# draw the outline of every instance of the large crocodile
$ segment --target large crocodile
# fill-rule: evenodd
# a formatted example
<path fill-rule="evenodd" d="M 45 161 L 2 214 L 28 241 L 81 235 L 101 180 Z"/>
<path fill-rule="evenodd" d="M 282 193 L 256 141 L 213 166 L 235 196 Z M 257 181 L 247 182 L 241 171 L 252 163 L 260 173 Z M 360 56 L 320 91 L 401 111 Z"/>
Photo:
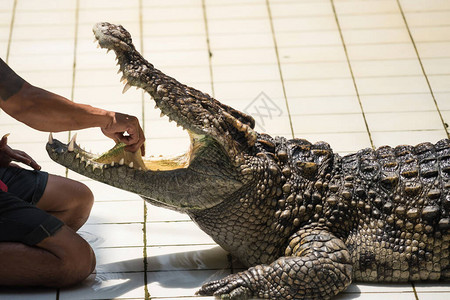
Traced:
<path fill-rule="evenodd" d="M 136 193 L 152 204 L 183 212 L 189 215 L 194 222 L 220 245 L 245 264 L 249 269 L 203 285 L 198 293 L 202 295 L 215 295 L 233 299 L 256 297 L 267 299 L 329 299 L 347 288 L 352 281 L 397 282 L 449 279 L 450 141 L 446 139 L 433 144 L 425 143 L 414 146 L 382 147 L 376 150 L 367 149 L 342 157 L 334 153 L 326 142 L 311 143 L 302 139 L 275 138 L 255 131 L 253 118 L 219 102 L 208 95 L 181 83 L 157 70 L 138 53 L 132 43 L 131 36 L 123 27 L 100 22 L 93 28 L 100 47 L 115 51 L 125 83 L 125 91 L 132 85 L 141 88 L 150 94 L 163 114 L 187 131 L 191 138 L 191 147 L 187 154 L 172 160 L 149 161 L 141 159 L 139 153 L 125 155 L 120 145 L 99 158 L 81 149 L 73 140 L 67 145 L 51 138 L 47 146 L 47 151 L 53 160 L 83 175 L 119 188 Z"/>

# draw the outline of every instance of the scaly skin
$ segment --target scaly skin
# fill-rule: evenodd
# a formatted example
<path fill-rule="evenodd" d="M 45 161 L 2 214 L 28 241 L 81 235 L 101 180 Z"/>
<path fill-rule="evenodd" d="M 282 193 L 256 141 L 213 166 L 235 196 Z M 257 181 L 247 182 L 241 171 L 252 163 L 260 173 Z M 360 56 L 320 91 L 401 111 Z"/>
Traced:
<path fill-rule="evenodd" d="M 450 141 L 445 139 L 435 144 L 425 143 L 414 146 L 382 147 L 376 150 L 364 149 L 355 154 L 342 157 L 333 153 L 328 144 L 321 142 L 313 144 L 301 139 L 288 140 L 254 132 L 254 119 L 219 102 L 208 95 L 184 85 L 158 71 L 137 52 L 132 44 L 130 35 L 123 27 L 101 22 L 93 28 L 101 47 L 115 51 L 127 84 L 142 88 L 150 94 L 161 111 L 190 133 L 193 149 L 186 157 L 187 164 L 178 164 L 174 170 L 161 171 L 150 168 L 136 169 L 141 162 L 129 166 L 129 159 L 106 154 L 108 161 L 96 161 L 93 155 L 82 150 L 72 141 L 69 147 L 55 140 L 50 140 L 47 149 L 52 159 L 83 175 L 138 194 L 151 203 L 186 213 L 221 246 L 248 266 L 248 270 L 206 284 L 197 292 L 202 295 L 214 295 L 232 299 L 255 297 L 267 299 L 329 299 L 347 288 L 353 280 L 379 282 L 400 282 L 420 280 L 449 280 Z"/>

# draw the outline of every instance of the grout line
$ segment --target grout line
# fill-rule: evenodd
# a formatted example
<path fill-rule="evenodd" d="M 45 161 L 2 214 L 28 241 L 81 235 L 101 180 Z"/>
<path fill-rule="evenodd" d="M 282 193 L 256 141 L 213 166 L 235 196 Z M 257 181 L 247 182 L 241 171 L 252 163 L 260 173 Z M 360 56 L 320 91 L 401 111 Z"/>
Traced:
<path fill-rule="evenodd" d="M 11 20 L 10 24 L 10 28 L 9 32 L 7 50 L 5 59 L 5 63 L 8 64 L 12 39 L 13 31 L 15 20 L 16 10 L 17 4 L 17 0 L 14 0 L 13 5 Z"/>
<path fill-rule="evenodd" d="M 70 99 L 73 103 L 74 99 L 75 81 L 76 77 L 77 53 L 78 35 L 79 17 L 79 0 L 76 0 L 75 5 L 75 23 L 74 28 L 75 26 L 74 35 L 74 39 L 73 56 L 72 75 L 71 90 L 70 95 Z M 69 142 L 72 136 L 72 130 L 68 130 L 68 142 Z M 69 170 L 66 166 L 65 171 L 65 177 L 68 178 L 69 172 Z"/>
<path fill-rule="evenodd" d="M 287 111 L 292 138 L 295 138 L 290 109 L 287 97 L 286 89 L 284 81 L 280 58 L 277 41 L 276 38 L 275 30 L 273 22 L 272 14 L 270 6 L 269 0 L 266 0 L 266 5 L 269 19 L 272 36 L 277 62 L 283 93 L 284 98 Z"/>
<path fill-rule="evenodd" d="M 211 49 L 209 33 L 208 21 L 206 7 L 205 0 L 202 0 L 202 7 L 204 24 L 206 37 L 207 48 L 208 52 L 209 70 L 210 75 L 211 93 L 213 98 L 215 97 L 214 80 L 214 76 L 212 58 L 213 55 Z"/>
<path fill-rule="evenodd" d="M 147 260 L 148 256 L 147 247 L 147 230 L 148 208 L 144 200 L 142 204 L 144 209 L 143 218 L 143 223 L 142 227 L 143 235 L 143 259 L 144 275 L 143 273 L 144 281 L 144 296 L 146 300 L 151 299 L 151 296 L 148 289 L 148 277 L 147 273 L 148 271 L 148 262 Z M 144 36 L 143 31 L 144 33 L 143 22 L 143 1 L 139 0 L 139 6 L 138 8 L 139 12 L 140 46 L 140 51 L 144 56 Z M 143 89 L 141 92 L 141 112 L 142 122 L 141 126 L 145 129 L 145 95 Z"/>
<path fill-rule="evenodd" d="M 399 0 L 397 0 L 398 7 L 400 11 L 402 17 L 407 31 L 413 46 L 422 71 L 423 75 L 424 76 L 431 95 L 432 97 L 437 111 L 448 139 L 449 138 L 450 138 L 449 132 L 447 128 L 448 126 L 445 121 L 443 117 L 432 88 L 428 77 L 425 70 L 423 63 L 419 54 L 418 49 L 413 37 L 404 12 Z"/>
<path fill-rule="evenodd" d="M 419 299 L 415 286 L 414 282 L 411 282 L 412 287 L 414 294 L 416 300 L 420 300 Z"/>
<path fill-rule="evenodd" d="M 356 81 L 353 70 L 351 65 L 349 56 L 342 32 L 334 2 L 334 0 L 330 0 L 336 23 L 339 33 L 345 55 L 347 60 L 348 66 L 352 79 L 356 94 L 361 111 L 361 112 L 367 132 L 371 146 L 373 149 L 375 148 L 371 134 L 366 117 L 362 104 L 359 91 L 357 86 Z"/>

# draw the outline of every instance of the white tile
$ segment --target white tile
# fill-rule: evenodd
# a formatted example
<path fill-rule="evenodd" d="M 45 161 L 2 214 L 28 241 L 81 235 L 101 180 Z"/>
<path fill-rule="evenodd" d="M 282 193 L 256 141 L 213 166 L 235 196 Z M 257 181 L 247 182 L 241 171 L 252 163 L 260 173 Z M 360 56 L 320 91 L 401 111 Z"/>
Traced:
<path fill-rule="evenodd" d="M 305 18 L 300 18 L 297 16 L 293 17 L 275 18 L 273 20 L 273 24 L 276 35 L 281 32 L 304 31 L 320 31 L 337 30 L 337 24 L 335 19 L 329 16 L 321 16 Z"/>
<path fill-rule="evenodd" d="M 417 48 L 419 54 L 422 59 L 425 58 L 432 58 L 449 57 L 450 55 L 450 41 L 440 41 L 438 42 L 420 43 L 416 43 Z"/>
<path fill-rule="evenodd" d="M 345 292 L 338 295 L 334 298 L 332 299 L 341 300 L 354 299 L 375 300 L 380 299 L 380 297 L 383 297 L 387 299 L 409 300 L 417 300 L 414 293 L 413 292 L 393 293 L 389 293 L 382 291 L 384 292 L 377 292 L 372 294 L 368 293 L 361 293 L 363 294 L 355 293 L 345 293 Z"/>
<path fill-rule="evenodd" d="M 39 25 L 19 26 L 15 26 L 14 29 L 12 39 L 20 41 L 31 41 L 35 40 L 42 41 L 49 41 L 60 40 L 64 39 L 73 40 L 75 35 L 75 28 L 74 24 L 64 23 L 57 26 L 47 25 Z"/>
<path fill-rule="evenodd" d="M 410 43 L 394 43 L 396 44 L 370 45 L 347 45 L 347 49 L 349 57 L 351 61 L 356 60 L 368 60 L 401 59 L 416 59 L 417 55 L 412 44 Z"/>
<path fill-rule="evenodd" d="M 430 93 L 420 93 L 416 94 L 408 94 L 386 95 L 361 95 L 360 97 L 363 108 L 365 113 L 396 112 L 401 112 L 414 111 L 418 112 L 425 111 L 434 111 L 436 107 L 432 97 Z M 444 98 L 445 94 L 442 94 Z M 442 102 L 445 103 L 445 100 Z"/>
<path fill-rule="evenodd" d="M 289 3 L 283 2 L 270 2 L 270 8 L 272 13 L 272 17 L 276 18 L 279 17 L 289 17 L 294 16 L 303 17 L 307 16 L 328 15 L 332 15 L 333 13 L 331 5 L 327 2 L 320 2 L 318 1 L 302 3 L 297 1 Z"/>
<path fill-rule="evenodd" d="M 431 87 L 434 92 L 449 92 L 450 90 L 449 82 L 450 78 L 450 75 L 431 75 L 427 76 L 430 82 Z"/>
<path fill-rule="evenodd" d="M 156 36 L 146 37 L 143 42 L 144 46 L 144 53 L 146 57 L 151 58 L 153 53 L 158 52 L 167 52 L 171 51 L 175 54 L 180 52 L 197 50 L 202 50 L 207 51 L 207 45 L 205 36 L 201 35 L 196 36 Z M 144 33 L 146 32 L 144 27 Z"/>
<path fill-rule="evenodd" d="M 61 26 L 62 24 L 67 25 L 74 25 L 76 20 L 76 14 L 75 10 L 68 10 L 50 11 L 46 10 L 41 11 L 37 10 L 17 10 L 14 17 L 15 29 L 19 26 L 45 26 L 49 25 L 57 27 Z"/>
<path fill-rule="evenodd" d="M 87 10 L 83 9 L 83 6 L 80 6 L 79 17 L 78 22 L 87 28 L 91 29 L 94 24 L 98 22 L 108 22 L 114 24 L 122 24 L 127 30 L 131 30 L 130 24 L 138 23 L 137 22 L 139 19 L 139 12 L 138 7 L 128 6 L 126 7 L 109 9 L 109 5 L 95 10 Z M 80 25 L 80 31 L 83 32 L 83 31 Z M 89 32 L 86 29 L 85 32 Z M 89 31 L 90 33 L 93 31 Z"/>
<path fill-rule="evenodd" d="M 250 104 L 262 91 L 271 98 L 274 99 L 284 98 L 282 88 L 281 81 L 274 81 L 272 82 L 238 82 L 216 83 L 214 84 L 215 94 L 215 98 L 219 99 L 221 102 L 226 104 L 230 100 L 236 100 L 236 98 L 245 99 L 245 103 Z"/>
<path fill-rule="evenodd" d="M 349 288 L 344 292 L 349 293 L 375 293 L 379 292 L 382 286 L 383 292 L 394 293 L 413 293 L 413 289 L 411 283 L 389 283 L 389 285 L 385 285 L 374 283 L 357 283 L 349 286 Z"/>
<path fill-rule="evenodd" d="M 434 111 L 430 112 L 400 112 L 388 113 L 390 112 L 382 113 L 366 113 L 366 118 L 371 131 L 403 131 L 426 130 L 437 130 L 442 128 L 442 124 L 437 112 Z"/>
<path fill-rule="evenodd" d="M 151 36 L 180 36 L 201 35 L 205 35 L 205 28 L 203 18 L 198 20 L 182 20 L 170 22 L 156 22 L 148 23 L 144 22 L 143 27 L 144 33 L 143 31 L 144 37 Z"/>
<path fill-rule="evenodd" d="M 343 78 L 351 78 L 351 74 L 348 65 L 346 61 L 340 62 L 320 62 L 308 63 L 288 64 L 284 64 L 281 68 L 284 80 L 300 80 L 304 79 L 308 80 L 317 79 L 327 79 L 334 78 L 332 79 Z"/>
<path fill-rule="evenodd" d="M 165 67 L 172 67 L 195 66 L 202 66 L 207 67 L 209 64 L 208 52 L 205 50 L 189 50 L 191 51 L 173 52 L 158 52 L 152 53 L 148 55 L 149 61 L 151 63 L 158 69 L 165 72 Z"/>
<path fill-rule="evenodd" d="M 293 126 L 296 134 L 303 133 L 324 133 L 331 132 L 329 133 L 346 132 L 351 134 L 355 132 L 364 132 L 366 129 L 363 118 L 360 114 L 344 114 L 340 115 L 334 114 L 328 115 L 311 115 L 293 116 L 292 119 Z"/>
<path fill-rule="evenodd" d="M 351 29 L 347 30 L 343 30 L 343 34 L 344 40 L 347 45 L 368 44 L 375 44 L 398 43 L 407 43 L 411 41 L 408 32 L 405 28 L 389 28 L 385 29 L 361 29 L 355 30 Z"/>
<path fill-rule="evenodd" d="M 150 2 L 145 2 L 143 3 L 143 7 L 158 7 L 177 6 L 182 6 L 186 7 L 191 6 L 200 6 L 201 4 L 201 0 L 175 0 L 168 2 L 165 0 L 153 0 Z"/>
<path fill-rule="evenodd" d="M 142 14 L 146 16 L 145 21 L 149 23 L 158 22 L 162 21 L 165 22 L 185 20 L 193 21 L 194 20 L 201 20 L 204 18 L 202 9 L 201 5 L 191 6 L 184 6 L 170 5 L 172 6 L 156 7 L 143 7 Z"/>
<path fill-rule="evenodd" d="M 396 77 L 392 76 L 392 77 L 365 78 L 357 77 L 355 78 L 358 89 L 360 95 L 364 95 L 368 94 L 373 95 L 384 94 L 419 93 L 425 93 L 429 92 L 429 88 L 425 79 L 423 76 L 400 76 Z"/>
<path fill-rule="evenodd" d="M 449 292 L 444 292 L 442 293 L 417 293 L 418 297 L 419 300 L 447 300 L 449 296 Z"/>
<path fill-rule="evenodd" d="M 450 110 L 450 93 L 448 92 L 436 93 L 435 91 L 434 95 L 438 104 L 439 108 L 442 110 Z"/>
<path fill-rule="evenodd" d="M 96 257 L 96 266 L 95 273 L 114 273 L 137 272 L 144 272 L 144 247 L 126 247 L 124 248 L 112 248 L 94 249 Z"/>
<path fill-rule="evenodd" d="M 139 0 L 130 0 L 125 3 L 123 1 L 117 0 L 99 0 L 95 1 L 85 0 L 80 0 L 80 9 L 85 10 L 83 9 L 88 10 L 97 11 L 105 8 L 105 7 L 118 9 L 131 8 L 129 7 L 137 8 L 139 5 Z"/>
<path fill-rule="evenodd" d="M 224 269 L 229 267 L 229 264 L 226 251 L 216 245 L 197 245 L 193 246 L 176 246 L 154 247 L 147 247 L 147 271 L 162 271 L 185 270 L 220 269 Z"/>
<path fill-rule="evenodd" d="M 280 47 L 303 47 L 330 46 L 337 46 L 342 44 L 340 36 L 338 30 L 332 30 L 330 31 L 325 31 L 303 32 L 280 32 L 276 34 L 277 45 Z"/>
<path fill-rule="evenodd" d="M 399 10 L 396 1 L 384 1 L 371 0 L 362 2 L 358 1 L 336 1 L 335 3 L 336 11 L 338 15 L 351 14 L 376 14 L 395 13 L 399 12 Z"/>
<path fill-rule="evenodd" d="M 210 35 L 224 34 L 237 33 L 261 33 L 270 32 L 271 29 L 269 21 L 265 19 L 229 19 L 227 20 L 208 20 L 208 30 Z"/>
<path fill-rule="evenodd" d="M 413 75 L 420 76 L 423 74 L 419 61 L 416 59 L 410 59 L 406 60 L 387 60 L 365 61 L 352 61 L 351 66 L 355 77 L 367 77 L 390 76 L 400 76 L 404 75 L 409 76 Z"/>
<path fill-rule="evenodd" d="M 147 245 L 150 246 L 175 245 L 185 245 L 208 244 L 214 244 L 214 241 L 205 233 L 199 229 L 197 225 L 192 222 L 171 222 L 167 223 L 161 222 L 163 223 L 147 223 Z"/>
<path fill-rule="evenodd" d="M 275 64 L 269 64 L 265 65 L 244 65 L 222 66 L 215 66 L 213 69 L 214 81 L 215 83 L 226 82 L 233 82 L 240 81 L 238 82 L 253 81 L 274 81 L 280 78 L 278 66 Z"/>
<path fill-rule="evenodd" d="M 154 297 L 180 297 L 195 296 L 195 292 L 200 289 L 203 283 L 213 280 L 217 280 L 229 274 L 229 272 L 220 270 L 219 271 L 211 270 L 194 270 L 190 271 L 179 271 L 157 272 L 147 272 L 148 285 L 147 283 L 149 293 Z"/>
<path fill-rule="evenodd" d="M 21 11 L 30 10 L 35 11 L 44 10 L 71 10 L 75 9 L 75 1 L 61 1 L 43 0 L 38 2 L 31 0 L 19 0 L 17 4 L 17 10 Z"/>
<path fill-rule="evenodd" d="M 233 50 L 240 49 L 255 49 L 268 48 L 272 49 L 273 45 L 273 37 L 271 32 L 254 33 L 236 32 L 235 33 L 216 35 L 210 35 L 210 45 L 213 52 L 216 50 L 223 49 Z"/>
<path fill-rule="evenodd" d="M 4 10 L 8 11 L 12 10 L 13 4 L 14 4 L 14 0 L 5 0 L 0 3 L 0 10 Z"/>
<path fill-rule="evenodd" d="M 143 234 L 142 232 L 143 224 L 108 224 L 94 225 L 86 224 L 77 232 L 90 243 L 93 248 L 118 247 L 130 247 L 143 246 Z"/>
<path fill-rule="evenodd" d="M 254 1 L 252 4 L 245 3 L 238 5 L 219 5 L 221 6 L 208 5 L 212 3 L 209 1 L 206 2 L 206 14 L 208 21 L 218 19 L 236 19 L 259 18 L 268 18 L 266 3 Z"/>
<path fill-rule="evenodd" d="M 413 37 L 415 42 L 419 43 L 421 42 L 425 42 L 448 41 L 450 38 L 450 25 L 446 25 L 448 26 L 431 27 L 419 28 L 420 27 L 411 28 L 411 33 Z"/>
<path fill-rule="evenodd" d="M 356 94 L 352 78 L 339 78 L 337 79 L 307 80 L 299 80 L 285 81 L 286 93 L 288 98 L 295 97 L 304 97 L 325 96 L 329 96 L 333 95 L 338 96 L 343 96 L 354 95 Z"/>
<path fill-rule="evenodd" d="M 450 292 L 450 283 L 448 282 L 431 282 L 429 283 L 423 282 L 419 283 L 415 283 L 415 288 L 418 293 L 423 293 L 442 292 Z"/>
<path fill-rule="evenodd" d="M 78 285 L 68 288 L 60 289 L 59 299 L 63 300 L 96 299 L 145 298 L 144 279 L 144 273 L 140 272 L 138 273 L 108 273 L 92 274 L 84 281 Z"/>
<path fill-rule="evenodd" d="M 278 50 L 279 55 L 281 64 L 288 63 L 316 62 L 345 62 L 347 61 L 344 50 L 340 44 L 335 46 L 299 47 L 280 47 Z"/>
<path fill-rule="evenodd" d="M 434 11 L 427 11 L 421 10 L 419 11 L 405 12 L 406 19 L 410 27 L 431 26 L 435 26 L 450 25 L 450 10 L 444 11 L 446 10 L 440 11 L 442 10 Z"/>
<path fill-rule="evenodd" d="M 431 130 L 409 131 L 402 131 L 380 132 L 371 132 L 372 139 L 375 147 L 379 147 L 384 145 L 388 145 L 394 147 L 398 145 L 416 145 L 420 143 L 426 142 L 430 142 L 435 143 L 440 140 L 447 137 L 445 132 L 442 128 L 441 130 Z"/>
<path fill-rule="evenodd" d="M 349 29 L 355 29 L 394 28 L 404 27 L 404 21 L 400 14 L 388 13 L 384 14 L 380 14 L 349 14 L 347 15 L 343 14 L 339 14 L 338 18 L 341 29 L 345 31 Z"/>
<path fill-rule="evenodd" d="M 217 66 L 247 65 L 260 64 L 276 64 L 277 60 L 276 53 L 273 48 L 249 49 L 214 49 L 213 47 L 211 60 L 214 68 Z"/>
<path fill-rule="evenodd" d="M 341 114 L 346 114 L 348 113 L 357 114 L 361 112 L 361 109 L 358 100 L 356 96 L 340 96 L 318 97 L 292 98 L 288 99 L 289 104 L 290 112 L 292 116 L 299 115 L 318 115 Z"/>
<path fill-rule="evenodd" d="M 143 200 L 138 200 L 136 201 L 113 201 L 95 202 L 93 207 L 89 218 L 86 224 L 116 223 L 140 223 L 144 221 L 144 204 Z"/>
<path fill-rule="evenodd" d="M 427 11 L 446 10 L 450 10 L 450 4 L 448 1 L 442 0 L 437 0 L 429 1 L 425 2 L 420 0 L 414 0 L 402 1 L 404 0 L 400 1 L 400 2 L 404 11 L 408 12 L 411 11 L 423 11 L 421 12 Z"/>
<path fill-rule="evenodd" d="M 450 57 L 448 58 L 441 58 L 429 59 L 425 58 L 421 59 L 425 70 L 426 75 L 437 75 L 448 74 L 450 69 Z"/>

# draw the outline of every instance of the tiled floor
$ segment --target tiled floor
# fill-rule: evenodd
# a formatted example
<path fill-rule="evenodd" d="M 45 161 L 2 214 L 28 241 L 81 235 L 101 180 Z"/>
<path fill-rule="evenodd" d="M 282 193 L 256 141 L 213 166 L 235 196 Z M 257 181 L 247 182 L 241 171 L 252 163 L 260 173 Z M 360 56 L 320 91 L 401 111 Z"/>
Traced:
<path fill-rule="evenodd" d="M 258 122 L 258 130 L 275 135 L 306 138 L 312 141 L 325 140 L 338 152 L 345 154 L 366 147 L 437 141 L 448 136 L 446 125 L 450 120 L 450 0 L 270 0 L 100 0 L 0 0 L 0 57 L 31 83 L 53 91 L 75 101 L 136 115 L 145 129 L 150 154 L 181 152 L 188 145 L 187 136 L 159 116 L 148 96 L 134 89 L 122 95 L 113 55 L 96 48 L 91 30 L 92 24 L 101 21 L 123 24 L 132 34 L 136 45 L 152 63 L 177 79 L 211 94 L 225 103 L 252 114 Z M 185 216 L 145 204 L 138 196 L 92 181 L 69 171 L 66 176 L 83 181 L 94 190 L 96 200 L 91 217 L 80 233 L 95 249 L 98 260 L 97 272 L 82 284 L 68 289 L 0 289 L 0 299 L 200 299 L 193 294 L 205 280 L 223 277 L 237 267 L 237 263 L 218 247 Z M 450 284 L 354 284 L 337 299 L 450 299 Z M 10 132 L 10 144 L 31 154 L 47 171 L 65 176 L 67 171 L 51 161 L 44 150 L 47 134 L 30 129 L 1 112 L 2 133 Z M 78 140 L 99 153 L 113 145 L 98 129 L 80 130 Z M 69 133 L 58 133 L 57 138 L 67 141 Z"/>

